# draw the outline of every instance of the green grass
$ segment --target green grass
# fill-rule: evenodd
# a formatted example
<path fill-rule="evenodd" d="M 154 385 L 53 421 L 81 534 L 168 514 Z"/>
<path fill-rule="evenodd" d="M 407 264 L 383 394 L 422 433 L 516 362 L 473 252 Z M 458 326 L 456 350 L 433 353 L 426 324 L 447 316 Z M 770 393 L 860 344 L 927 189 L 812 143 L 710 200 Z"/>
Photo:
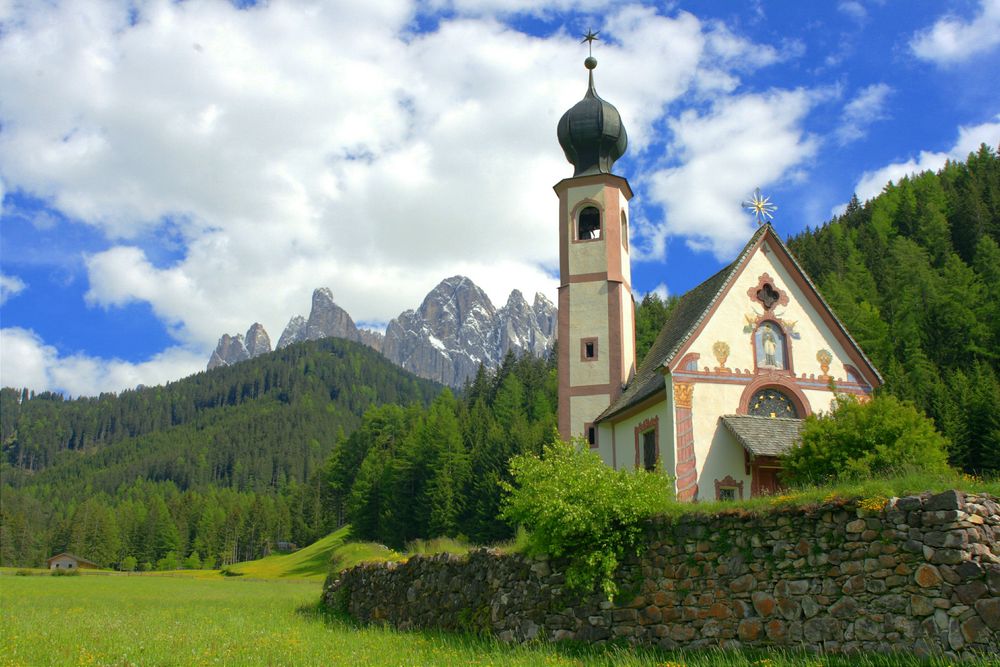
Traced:
<path fill-rule="evenodd" d="M 266 579 L 302 579 L 322 582 L 330 571 L 332 563 L 338 569 L 344 569 L 365 561 L 401 560 L 404 556 L 381 545 L 364 542 L 348 542 L 349 526 L 345 526 L 335 532 L 300 550 L 286 554 L 276 554 L 262 559 L 235 564 L 227 567 L 231 572 L 253 578 Z"/>
<path fill-rule="evenodd" d="M 320 585 L 310 581 L 229 579 L 210 581 L 176 577 L 140 576 L 22 577 L 0 576 L 0 666 L 137 665 L 556 665 L 569 665 L 786 667 L 806 665 L 814 667 L 947 665 L 946 661 L 923 662 L 901 657 L 864 656 L 848 658 L 817 658 L 786 652 L 697 653 L 689 655 L 613 647 L 589 647 L 576 644 L 509 646 L 490 639 L 425 632 L 406 633 L 377 627 L 360 628 L 317 609 Z"/>
<path fill-rule="evenodd" d="M 884 499 L 928 492 L 936 493 L 951 489 L 977 493 L 987 493 L 1000 498 L 1000 478 L 983 480 L 956 472 L 944 474 L 931 474 L 909 471 L 891 477 L 870 479 L 822 485 L 808 485 L 786 489 L 773 496 L 763 496 L 737 501 L 724 501 L 704 500 L 697 503 L 670 503 L 666 516 L 677 516 L 694 513 L 745 512 L 765 513 L 774 509 L 786 507 L 798 507 L 858 499 Z"/>
<path fill-rule="evenodd" d="M 447 553 L 459 555 L 465 555 L 477 547 L 466 542 L 458 539 L 446 537 L 441 537 L 430 539 L 416 539 L 406 544 L 406 556 Z"/>

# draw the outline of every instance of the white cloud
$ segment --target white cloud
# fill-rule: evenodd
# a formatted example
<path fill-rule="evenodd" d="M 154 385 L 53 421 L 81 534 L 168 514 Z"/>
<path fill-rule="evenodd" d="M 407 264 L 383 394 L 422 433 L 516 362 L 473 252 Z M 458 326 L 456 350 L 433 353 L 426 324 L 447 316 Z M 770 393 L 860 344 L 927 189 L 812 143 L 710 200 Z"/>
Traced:
<path fill-rule="evenodd" d="M 86 256 L 91 306 L 113 308 L 135 301 L 147 302 L 181 345 L 209 353 L 221 332 L 241 332 L 258 320 L 276 340 L 290 315 L 307 314 L 312 289 L 326 285 L 357 321 L 382 322 L 413 306 L 441 279 L 461 272 L 473 278 L 499 305 L 513 288 L 555 296 L 557 261 L 557 201 L 548 186 L 571 174 L 553 135 L 559 116 L 584 95 L 586 80 L 579 37 L 568 28 L 546 37 L 526 36 L 491 17 L 496 14 L 533 12 L 527 3 L 467 2 L 430 3 L 446 12 L 432 32 L 413 33 L 413 18 L 428 5 L 402 0 L 343 0 L 335 4 L 265 3 L 247 10 L 208 0 L 140 4 L 135 23 L 129 21 L 129 4 L 82 2 L 16 4 L 0 35 L 0 91 L 17 91 L 0 96 L 0 168 L 6 187 L 39 198 L 70 219 L 93 226 L 108 238 L 108 247 Z M 665 17 L 648 8 L 617 4 L 602 20 L 597 89 L 621 110 L 629 131 L 631 155 L 649 160 L 669 104 L 685 94 L 710 103 L 737 90 L 742 75 L 790 56 L 684 12 Z M 808 152 L 810 142 L 796 129 L 807 94 L 796 91 L 720 102 L 701 123 L 738 141 L 736 159 L 746 170 L 735 184 L 695 196 L 727 196 L 735 207 L 749 188 L 775 180 Z M 673 175 L 674 179 L 719 162 L 722 156 L 684 131 L 700 119 L 687 117 L 676 122 L 680 151 L 698 163 Z M 682 216 L 657 232 L 705 237 L 699 217 Z M 161 262 L 149 239 L 180 244 L 180 258 Z M 733 115 L 758 124 L 756 130 L 720 129 Z M 776 161 L 755 142 L 768 133 L 776 134 Z M 709 216 L 711 244 L 721 243 L 717 212 Z M 560 0 L 541 7 L 544 13 L 577 4 Z M 605 0 L 593 0 L 584 10 L 610 6 Z M 736 227 L 746 226 L 737 208 Z"/>
<path fill-rule="evenodd" d="M 885 107 L 888 98 L 893 89 L 885 83 L 878 83 L 863 88 L 856 97 L 845 105 L 842 116 L 842 122 L 836 133 L 839 143 L 843 145 L 862 138 L 866 135 L 868 126 L 877 121 L 886 118 Z"/>
<path fill-rule="evenodd" d="M 1000 115 L 997 120 L 970 127 L 960 127 L 958 140 L 949 150 L 941 152 L 921 151 L 918 158 L 911 158 L 903 162 L 892 163 L 876 170 L 864 173 L 855 187 L 855 193 L 862 202 L 877 196 L 888 182 L 897 182 L 903 177 L 929 170 L 936 171 L 943 167 L 947 160 L 965 161 L 969 153 L 977 151 L 983 143 L 995 148 L 1000 144 Z M 833 214 L 843 210 L 843 204 L 833 209 Z"/>
<path fill-rule="evenodd" d="M 669 292 L 666 284 L 661 282 L 654 288 L 650 292 L 658 296 L 662 300 L 666 301 L 669 295 Z"/>
<path fill-rule="evenodd" d="M 15 276 L 4 274 L 0 274 L 0 306 L 10 298 L 15 296 L 24 290 L 27 286 L 21 279 Z"/>
<path fill-rule="evenodd" d="M 536 0 L 426 0 L 426 5 L 429 9 L 439 12 L 445 11 L 467 16 L 522 15 L 544 16 L 557 12 L 571 10 L 581 12 L 593 12 L 604 9 L 615 4 L 610 0 L 550 0 L 543 2 Z"/>
<path fill-rule="evenodd" d="M 662 259 L 667 235 L 685 236 L 692 248 L 712 251 L 718 259 L 730 258 L 753 232 L 752 220 L 741 210 L 740 204 L 756 186 L 765 187 L 791 175 L 817 150 L 817 141 L 802 131 L 801 122 L 815 100 L 808 91 L 796 90 L 744 95 L 722 99 L 702 116 L 691 109 L 670 122 L 680 166 L 656 171 L 649 178 L 649 193 L 666 210 L 664 223 L 648 226 L 644 258 Z"/>
<path fill-rule="evenodd" d="M 933 26 L 916 34 L 910 42 L 910 48 L 917 57 L 942 65 L 957 63 L 993 49 L 1000 45 L 1000 0 L 981 0 L 980 12 L 969 22 L 954 16 L 946 16 L 938 20 Z"/>
<path fill-rule="evenodd" d="M 0 385 L 10 387 L 60 391 L 72 396 L 93 395 L 108 391 L 119 391 L 140 385 L 156 385 L 204 370 L 205 358 L 202 352 L 176 347 L 165 350 L 143 363 L 135 364 L 115 359 L 110 360 L 81 355 L 61 356 L 55 348 L 46 344 L 32 331 L 20 328 L 5 328 L 0 331 L 0 357 L 4 360 L 0 368 Z"/>
<path fill-rule="evenodd" d="M 855 0 L 846 0 L 838 3 L 838 10 L 858 23 L 861 23 L 865 22 L 868 16 L 867 11 L 862 3 Z"/>

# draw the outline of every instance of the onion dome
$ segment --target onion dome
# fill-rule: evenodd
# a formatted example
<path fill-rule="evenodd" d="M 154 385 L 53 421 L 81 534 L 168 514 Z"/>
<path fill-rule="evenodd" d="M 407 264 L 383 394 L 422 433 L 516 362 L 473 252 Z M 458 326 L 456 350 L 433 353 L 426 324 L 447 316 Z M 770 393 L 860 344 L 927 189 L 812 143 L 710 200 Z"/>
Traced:
<path fill-rule="evenodd" d="M 557 131 L 558 139 L 568 161 L 575 166 L 574 177 L 604 173 L 610 175 L 613 164 L 624 154 L 627 147 L 627 135 L 618 111 L 614 106 L 597 95 L 594 84 L 593 70 L 598 65 L 595 58 L 589 57 L 584 61 L 589 73 L 589 86 L 584 98 L 565 113 L 559 121 Z"/>

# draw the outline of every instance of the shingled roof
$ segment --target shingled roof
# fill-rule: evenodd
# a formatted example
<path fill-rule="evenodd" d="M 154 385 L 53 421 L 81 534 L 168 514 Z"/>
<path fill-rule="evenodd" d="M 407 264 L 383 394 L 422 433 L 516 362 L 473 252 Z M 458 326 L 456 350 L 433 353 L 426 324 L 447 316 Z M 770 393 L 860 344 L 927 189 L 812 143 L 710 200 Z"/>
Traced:
<path fill-rule="evenodd" d="M 735 261 L 682 296 L 642 362 L 633 379 L 619 398 L 597 418 L 600 421 L 633 407 L 659 391 L 664 390 L 665 385 L 661 369 L 675 354 L 697 328 L 721 294 L 731 278 L 767 227 L 766 225 L 758 229 Z"/>
<path fill-rule="evenodd" d="M 720 417 L 721 421 L 746 450 L 754 456 L 780 456 L 795 446 L 799 440 L 803 421 L 799 419 L 776 418 L 741 415 L 728 415 Z"/>

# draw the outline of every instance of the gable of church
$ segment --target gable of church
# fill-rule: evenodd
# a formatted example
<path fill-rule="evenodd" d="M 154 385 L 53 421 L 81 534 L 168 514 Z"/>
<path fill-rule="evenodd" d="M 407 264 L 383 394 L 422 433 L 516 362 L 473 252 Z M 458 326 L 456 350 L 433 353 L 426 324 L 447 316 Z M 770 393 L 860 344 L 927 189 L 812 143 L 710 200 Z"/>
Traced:
<path fill-rule="evenodd" d="M 770 230 L 749 247 L 745 258 L 734 267 L 726 286 L 685 341 L 663 362 L 677 380 L 685 378 L 701 381 L 746 382 L 750 385 L 773 384 L 785 387 L 801 401 L 811 396 L 794 415 L 789 412 L 773 416 L 800 418 L 829 404 L 829 387 L 832 380 L 840 392 L 867 393 L 881 382 L 880 376 L 820 296 L 775 234 Z M 823 406 L 812 407 L 815 400 L 821 400 Z M 824 392 L 822 396 L 812 395 L 816 391 Z"/>
<path fill-rule="evenodd" d="M 795 439 L 802 417 L 831 408 L 832 390 L 866 397 L 882 379 L 816 290 L 771 226 L 761 227 L 734 262 L 681 298 L 629 387 L 599 418 L 612 446 L 601 454 L 615 466 L 648 467 L 647 449 L 674 475 L 678 499 L 744 497 L 777 488 L 778 455 Z M 645 440 L 655 438 L 655 450 Z"/>

